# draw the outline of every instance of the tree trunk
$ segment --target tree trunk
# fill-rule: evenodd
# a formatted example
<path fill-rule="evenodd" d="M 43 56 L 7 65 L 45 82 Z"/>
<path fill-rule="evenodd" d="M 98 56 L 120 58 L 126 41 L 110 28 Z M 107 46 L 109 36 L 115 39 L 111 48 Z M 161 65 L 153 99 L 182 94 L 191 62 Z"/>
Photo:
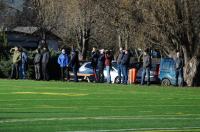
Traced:
<path fill-rule="evenodd" d="M 185 83 L 186 82 L 188 86 L 199 86 L 200 84 L 200 73 L 198 72 L 200 69 L 200 59 L 195 56 L 193 57 L 187 62 L 186 62 L 184 75 L 185 79 Z"/>
<path fill-rule="evenodd" d="M 185 66 L 187 63 L 187 61 L 188 63 L 190 59 L 188 51 L 186 47 L 184 46 L 182 46 L 182 48 L 184 60 Z"/>
<path fill-rule="evenodd" d="M 119 32 L 118 35 L 118 42 L 119 48 L 122 47 L 121 38 L 121 36 Z"/>

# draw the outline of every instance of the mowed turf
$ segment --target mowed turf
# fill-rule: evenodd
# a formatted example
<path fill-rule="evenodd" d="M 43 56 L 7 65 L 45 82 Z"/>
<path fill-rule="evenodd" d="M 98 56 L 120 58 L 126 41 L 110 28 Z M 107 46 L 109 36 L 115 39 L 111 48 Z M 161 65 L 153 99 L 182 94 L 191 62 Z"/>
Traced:
<path fill-rule="evenodd" d="M 142 131 L 151 132 L 157 131 L 161 132 L 168 131 L 200 131 L 200 89 L 196 88 L 181 88 L 154 86 L 146 87 L 148 86 L 130 85 L 126 86 L 122 85 L 97 84 L 95 83 L 83 83 L 51 82 L 22 81 L 8 80 L 0 80 L 0 132 L 64 132 L 73 131 L 86 132 L 95 131 L 99 132 Z"/>

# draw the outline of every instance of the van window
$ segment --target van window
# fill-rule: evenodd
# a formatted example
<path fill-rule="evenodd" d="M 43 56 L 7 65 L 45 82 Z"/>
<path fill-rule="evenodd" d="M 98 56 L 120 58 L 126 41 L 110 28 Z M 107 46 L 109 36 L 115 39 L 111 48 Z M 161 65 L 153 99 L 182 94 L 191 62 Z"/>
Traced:
<path fill-rule="evenodd" d="M 170 68 L 171 71 L 174 71 L 175 69 L 175 62 L 173 61 L 171 61 Z"/>
<path fill-rule="evenodd" d="M 162 66 L 162 70 L 169 70 L 170 69 L 171 61 L 165 61 L 163 62 L 161 68 Z"/>
<path fill-rule="evenodd" d="M 86 68 L 90 68 L 91 69 L 92 68 L 91 63 L 89 63 L 85 65 Z"/>

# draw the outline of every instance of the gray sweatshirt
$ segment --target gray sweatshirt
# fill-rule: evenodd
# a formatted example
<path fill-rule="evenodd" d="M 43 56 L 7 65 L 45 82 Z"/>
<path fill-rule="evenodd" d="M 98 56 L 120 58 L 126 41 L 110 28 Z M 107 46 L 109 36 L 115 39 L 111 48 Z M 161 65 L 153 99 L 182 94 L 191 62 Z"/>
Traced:
<path fill-rule="evenodd" d="M 143 68 L 147 68 L 151 67 L 151 59 L 150 55 L 146 54 L 148 55 L 144 55 L 143 58 Z"/>

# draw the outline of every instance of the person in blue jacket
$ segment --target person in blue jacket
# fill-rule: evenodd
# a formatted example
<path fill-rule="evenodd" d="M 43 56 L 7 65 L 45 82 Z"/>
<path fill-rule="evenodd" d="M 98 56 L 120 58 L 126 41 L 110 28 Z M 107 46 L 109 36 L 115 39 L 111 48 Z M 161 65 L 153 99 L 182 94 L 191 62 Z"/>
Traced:
<path fill-rule="evenodd" d="M 58 60 L 58 64 L 60 65 L 61 73 L 61 80 L 64 81 L 65 75 L 65 70 L 67 74 L 66 73 L 67 79 L 67 80 L 71 79 L 69 77 L 69 70 L 67 70 L 67 69 L 69 65 L 69 57 L 67 53 L 66 55 L 65 49 L 62 49 L 62 53 L 59 55 Z"/>
<path fill-rule="evenodd" d="M 21 48 L 20 47 L 21 56 L 21 60 L 19 68 L 19 72 L 20 74 L 19 75 L 20 79 L 25 79 L 26 77 L 26 73 L 27 67 L 26 69 L 28 57 L 24 50 Z"/>

